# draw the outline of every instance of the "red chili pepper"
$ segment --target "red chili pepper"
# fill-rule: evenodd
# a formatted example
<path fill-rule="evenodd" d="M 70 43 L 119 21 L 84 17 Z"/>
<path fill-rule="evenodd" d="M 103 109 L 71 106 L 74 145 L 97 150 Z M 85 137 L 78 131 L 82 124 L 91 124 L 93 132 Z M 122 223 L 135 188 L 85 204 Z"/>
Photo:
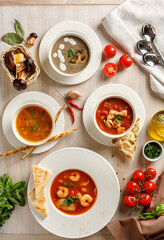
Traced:
<path fill-rule="evenodd" d="M 83 108 L 81 108 L 71 100 L 70 99 L 66 99 L 67 102 L 72 106 L 80 110 L 83 110 Z"/>
<path fill-rule="evenodd" d="M 72 125 L 73 123 L 74 125 L 75 119 L 74 113 L 71 107 L 69 106 L 68 105 L 68 110 L 70 113 L 72 117 Z"/>

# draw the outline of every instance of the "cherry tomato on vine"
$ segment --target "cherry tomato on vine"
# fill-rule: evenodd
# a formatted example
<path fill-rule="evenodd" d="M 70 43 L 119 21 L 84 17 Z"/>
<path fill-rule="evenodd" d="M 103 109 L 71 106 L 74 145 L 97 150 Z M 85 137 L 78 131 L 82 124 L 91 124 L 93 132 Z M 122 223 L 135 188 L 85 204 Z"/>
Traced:
<path fill-rule="evenodd" d="M 151 196 L 149 194 L 145 193 L 140 193 L 139 200 L 139 204 L 142 206 L 146 206 L 150 205 L 151 201 Z"/>
<path fill-rule="evenodd" d="M 116 73 L 118 69 L 117 65 L 113 63 L 107 63 L 104 67 L 104 71 L 105 75 L 109 77 L 113 77 Z"/>
<path fill-rule="evenodd" d="M 137 198 L 134 196 L 126 195 L 123 200 L 124 205 L 127 207 L 132 208 L 136 206 L 137 204 Z"/>
<path fill-rule="evenodd" d="M 145 176 L 144 172 L 140 170 L 136 170 L 133 174 L 132 179 L 137 182 L 138 181 L 143 182 L 145 180 Z"/>
<path fill-rule="evenodd" d="M 140 189 L 140 187 L 138 183 L 134 181 L 129 181 L 126 186 L 127 193 L 131 195 L 134 195 L 138 193 Z"/>
<path fill-rule="evenodd" d="M 151 193 L 155 190 L 155 186 L 154 182 L 150 181 L 145 181 L 143 185 L 141 186 L 146 189 L 142 191 L 144 191 L 149 194 Z"/>
<path fill-rule="evenodd" d="M 116 50 L 114 46 L 110 45 L 106 45 L 108 46 L 105 46 L 103 53 L 104 53 L 105 57 L 109 58 L 113 58 L 116 54 Z"/>
<path fill-rule="evenodd" d="M 125 68 L 127 68 L 131 66 L 132 64 L 132 58 L 128 55 L 125 54 L 121 56 L 119 60 L 119 63 L 120 67 Z"/>
<path fill-rule="evenodd" d="M 156 170 L 152 168 L 147 168 L 149 169 L 146 169 L 145 173 L 144 171 L 146 178 L 146 180 L 151 180 L 155 178 L 157 173 L 156 174 Z"/>

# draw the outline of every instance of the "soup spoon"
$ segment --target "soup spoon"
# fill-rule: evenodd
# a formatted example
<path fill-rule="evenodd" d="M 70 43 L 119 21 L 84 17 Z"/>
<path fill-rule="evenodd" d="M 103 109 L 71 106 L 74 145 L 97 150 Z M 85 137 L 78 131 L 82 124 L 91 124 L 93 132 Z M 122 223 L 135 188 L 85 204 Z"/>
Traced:
<path fill-rule="evenodd" d="M 159 61 L 159 59 L 157 55 L 155 53 L 151 52 L 148 52 L 143 55 L 143 60 L 146 65 L 153 67 L 159 63 L 161 64 Z"/>
<path fill-rule="evenodd" d="M 150 24 L 144 24 L 142 27 L 142 34 L 144 38 L 148 41 L 151 41 L 153 44 L 156 51 L 160 57 L 164 65 L 164 59 L 161 53 L 157 47 L 154 41 L 156 34 L 155 28 Z"/>
<path fill-rule="evenodd" d="M 153 50 L 152 43 L 144 40 L 139 40 L 141 41 L 138 41 L 136 46 L 138 51 L 140 54 L 144 54 L 148 52 L 151 52 Z"/>

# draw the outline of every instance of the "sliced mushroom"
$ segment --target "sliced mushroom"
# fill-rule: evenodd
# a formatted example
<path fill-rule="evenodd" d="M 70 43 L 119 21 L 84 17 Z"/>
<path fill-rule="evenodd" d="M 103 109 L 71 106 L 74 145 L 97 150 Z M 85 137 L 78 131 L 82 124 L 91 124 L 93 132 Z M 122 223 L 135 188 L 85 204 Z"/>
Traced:
<path fill-rule="evenodd" d="M 14 55 L 14 51 L 13 50 L 11 51 L 7 53 L 6 52 L 5 58 L 5 62 L 7 67 L 11 72 L 15 73 L 16 69 L 16 67 Z"/>
<path fill-rule="evenodd" d="M 26 59 L 25 55 L 22 53 L 17 53 L 14 55 L 14 60 L 16 65 L 17 64 L 21 62 L 24 62 Z"/>
<path fill-rule="evenodd" d="M 17 79 L 21 79 L 26 80 L 30 73 L 31 72 L 29 72 L 25 70 L 24 70 L 20 72 L 19 72 L 17 76 Z"/>
<path fill-rule="evenodd" d="M 87 51 L 84 49 L 80 49 L 76 50 L 76 53 L 74 57 L 73 56 L 70 62 L 73 64 L 76 64 L 83 63 L 87 60 L 88 56 Z"/>
<path fill-rule="evenodd" d="M 32 46 L 36 43 L 35 42 L 36 38 L 38 38 L 38 35 L 35 33 L 31 33 L 28 39 L 26 44 Z"/>
<path fill-rule="evenodd" d="M 26 68 L 27 68 L 27 66 L 26 61 L 22 62 L 21 62 L 17 64 L 16 65 L 16 72 L 17 74 L 22 71 Z"/>

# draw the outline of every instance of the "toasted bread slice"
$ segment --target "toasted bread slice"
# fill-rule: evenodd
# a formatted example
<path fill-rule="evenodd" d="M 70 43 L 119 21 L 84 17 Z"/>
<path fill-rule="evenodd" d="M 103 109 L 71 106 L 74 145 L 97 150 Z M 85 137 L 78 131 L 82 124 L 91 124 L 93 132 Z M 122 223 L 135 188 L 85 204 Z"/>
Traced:
<path fill-rule="evenodd" d="M 52 173 L 47 170 L 42 168 L 35 165 L 32 165 L 33 169 L 33 173 L 35 186 L 35 192 L 36 200 L 41 200 L 44 196 L 44 189 L 49 179 L 51 178 L 52 174 Z"/>
<path fill-rule="evenodd" d="M 138 118 L 133 128 L 129 133 L 122 137 L 118 138 L 112 140 L 113 144 L 129 158 L 133 160 L 134 160 L 135 153 L 137 140 L 138 134 L 139 132 L 140 118 Z"/>
<path fill-rule="evenodd" d="M 29 197 L 31 201 L 37 210 L 45 217 L 47 217 L 47 213 L 45 201 L 45 194 L 44 197 L 43 196 L 42 200 L 36 200 L 35 195 L 35 188 L 29 193 Z"/>

